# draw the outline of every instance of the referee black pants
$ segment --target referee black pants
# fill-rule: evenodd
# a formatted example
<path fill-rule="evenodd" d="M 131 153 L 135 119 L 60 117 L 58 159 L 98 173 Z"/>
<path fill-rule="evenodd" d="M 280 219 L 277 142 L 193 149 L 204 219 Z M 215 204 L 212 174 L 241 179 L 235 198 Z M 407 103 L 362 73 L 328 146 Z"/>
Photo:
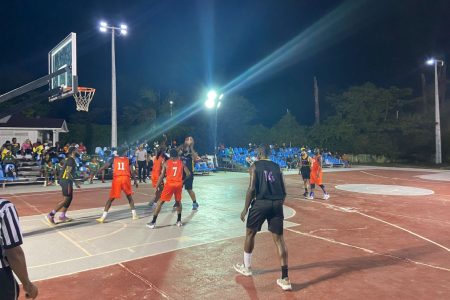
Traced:
<path fill-rule="evenodd" d="M 4 268 L 0 268 L 0 300 L 14 300 L 18 299 L 19 293 L 19 286 L 14 278 L 12 270 L 8 267 Z"/>
<path fill-rule="evenodd" d="M 146 161 L 138 161 L 138 173 L 139 181 L 144 180 L 145 182 L 146 178 L 146 171 L 147 167 L 146 165 Z"/>

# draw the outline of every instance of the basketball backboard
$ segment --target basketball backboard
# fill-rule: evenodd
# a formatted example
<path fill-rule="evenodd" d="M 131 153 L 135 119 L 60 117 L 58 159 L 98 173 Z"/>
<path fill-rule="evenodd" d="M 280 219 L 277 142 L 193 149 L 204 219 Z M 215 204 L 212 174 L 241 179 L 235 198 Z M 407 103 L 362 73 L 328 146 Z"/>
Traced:
<path fill-rule="evenodd" d="M 54 77 L 49 80 L 49 88 L 52 90 L 60 88 L 62 90 L 59 94 L 50 96 L 48 100 L 52 101 L 65 98 L 71 96 L 78 91 L 77 68 L 77 54 L 76 33 L 71 33 L 48 53 L 49 66 L 49 74 L 53 74 L 59 70 L 69 67 L 67 71 Z"/>

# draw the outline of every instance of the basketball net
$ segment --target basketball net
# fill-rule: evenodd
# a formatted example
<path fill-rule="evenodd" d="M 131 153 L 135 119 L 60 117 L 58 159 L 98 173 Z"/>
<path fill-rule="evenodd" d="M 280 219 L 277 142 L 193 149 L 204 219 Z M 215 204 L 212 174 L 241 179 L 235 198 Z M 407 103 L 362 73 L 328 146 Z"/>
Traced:
<path fill-rule="evenodd" d="M 76 107 L 77 111 L 83 111 L 88 112 L 90 102 L 91 102 L 94 96 L 96 89 L 92 88 L 78 87 L 78 92 L 73 94 L 76 103 Z"/>

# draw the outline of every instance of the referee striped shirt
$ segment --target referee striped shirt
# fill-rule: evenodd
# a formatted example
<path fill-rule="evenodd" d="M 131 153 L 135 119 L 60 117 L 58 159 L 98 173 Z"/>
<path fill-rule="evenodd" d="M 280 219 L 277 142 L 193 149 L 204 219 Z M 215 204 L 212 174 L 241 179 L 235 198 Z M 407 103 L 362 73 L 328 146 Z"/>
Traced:
<path fill-rule="evenodd" d="M 18 215 L 14 205 L 9 201 L 5 199 L 0 199 L 0 269 L 10 266 L 9 265 L 6 258 L 4 254 L 4 250 L 12 248 L 19 246 L 23 243 L 22 233 L 20 228 Z"/>

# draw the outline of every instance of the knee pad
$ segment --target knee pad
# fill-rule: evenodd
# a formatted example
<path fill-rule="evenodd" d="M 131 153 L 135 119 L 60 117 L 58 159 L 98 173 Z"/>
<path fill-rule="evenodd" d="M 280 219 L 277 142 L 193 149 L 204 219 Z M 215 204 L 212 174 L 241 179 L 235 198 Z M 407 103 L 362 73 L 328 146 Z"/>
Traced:
<path fill-rule="evenodd" d="M 68 209 L 72 201 L 72 197 L 66 197 L 65 202 L 63 206 L 63 207 L 67 209 L 67 207 Z"/>

